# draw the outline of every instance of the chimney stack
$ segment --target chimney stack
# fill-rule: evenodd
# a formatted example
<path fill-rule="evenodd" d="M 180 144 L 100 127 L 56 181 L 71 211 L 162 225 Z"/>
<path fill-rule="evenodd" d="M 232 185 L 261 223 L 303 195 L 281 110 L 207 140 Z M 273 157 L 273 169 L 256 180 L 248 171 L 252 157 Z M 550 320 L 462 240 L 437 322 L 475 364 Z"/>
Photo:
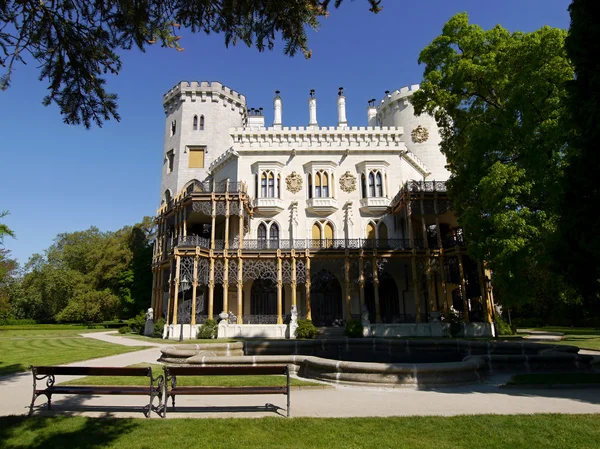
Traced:
<path fill-rule="evenodd" d="M 376 99 L 371 99 L 368 103 L 367 113 L 368 115 L 368 126 L 371 127 L 376 127 L 378 126 L 377 119 L 377 110 L 375 105 L 376 101 Z"/>
<path fill-rule="evenodd" d="M 275 91 L 274 106 L 274 113 L 273 128 L 277 130 L 282 130 L 282 101 L 280 95 L 280 90 Z"/>
<path fill-rule="evenodd" d="M 314 98 L 314 93 L 315 93 L 314 89 L 310 89 L 310 95 L 308 103 L 309 103 L 309 122 L 308 126 L 311 127 L 317 127 L 318 129 L 317 114 L 317 104 L 315 96 Z"/>
<path fill-rule="evenodd" d="M 338 127 L 343 128 L 347 127 L 348 123 L 346 117 L 346 104 L 345 97 L 343 91 L 343 87 L 339 88 L 337 104 L 338 108 Z"/>

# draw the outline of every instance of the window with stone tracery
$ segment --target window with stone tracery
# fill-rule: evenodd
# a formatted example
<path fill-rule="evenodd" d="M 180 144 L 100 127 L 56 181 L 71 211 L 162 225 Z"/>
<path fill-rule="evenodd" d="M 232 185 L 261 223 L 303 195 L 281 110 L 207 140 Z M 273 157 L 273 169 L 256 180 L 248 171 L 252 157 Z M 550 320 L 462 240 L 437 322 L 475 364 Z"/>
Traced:
<path fill-rule="evenodd" d="M 370 170 L 361 173 L 361 192 L 362 198 L 366 198 L 387 197 L 387 174 L 385 171 L 378 169 Z"/>
<path fill-rule="evenodd" d="M 272 221 L 265 221 L 260 223 L 257 229 L 257 236 L 258 244 L 259 248 L 268 248 L 277 249 L 279 244 L 279 226 L 276 222 Z"/>
<path fill-rule="evenodd" d="M 257 193 L 257 197 L 264 198 L 281 198 L 281 174 L 270 170 L 265 170 L 260 173 L 260 192 L 258 192 L 258 174 L 256 175 L 255 180 Z"/>

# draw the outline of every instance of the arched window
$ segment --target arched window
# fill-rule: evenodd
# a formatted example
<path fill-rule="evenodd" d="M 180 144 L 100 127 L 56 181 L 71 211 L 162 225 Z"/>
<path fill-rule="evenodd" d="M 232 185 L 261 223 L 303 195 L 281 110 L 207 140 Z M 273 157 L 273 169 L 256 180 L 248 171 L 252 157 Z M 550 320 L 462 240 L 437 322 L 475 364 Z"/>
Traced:
<path fill-rule="evenodd" d="M 200 118 L 200 123 L 199 128 L 202 132 L 204 129 L 205 123 L 205 119 L 203 115 L 201 115 Z"/>
<path fill-rule="evenodd" d="M 320 198 L 321 196 L 321 178 L 320 173 L 317 172 L 315 175 L 315 196 L 316 198 Z"/>
<path fill-rule="evenodd" d="M 277 224 L 276 223 L 272 223 L 269 230 L 270 238 L 271 241 L 276 242 L 279 240 L 279 229 Z"/>
<path fill-rule="evenodd" d="M 313 194 L 313 191 L 312 178 L 311 174 L 308 174 L 308 198 L 311 199 Z"/>
<path fill-rule="evenodd" d="M 279 173 L 277 176 L 277 198 L 281 198 L 281 176 Z"/>
<path fill-rule="evenodd" d="M 366 230 L 366 238 L 369 239 L 375 239 L 376 237 L 376 230 L 375 225 L 371 222 L 370 221 L 367 225 Z"/>
<path fill-rule="evenodd" d="M 375 180 L 373 172 L 372 171 L 369 175 L 369 197 L 374 197 L 375 195 Z"/>
<path fill-rule="evenodd" d="M 261 175 L 261 196 L 262 198 L 266 198 L 267 196 L 267 177 L 265 173 L 263 172 Z"/>
<path fill-rule="evenodd" d="M 329 189 L 328 174 L 325 172 L 324 171 L 321 175 L 322 179 L 322 197 L 329 197 Z"/>
<path fill-rule="evenodd" d="M 259 195 L 258 178 L 258 174 L 255 174 L 255 195 L 258 199 Z"/>
<path fill-rule="evenodd" d="M 364 174 L 365 173 L 361 174 L 361 185 L 362 189 L 361 194 L 362 192 L 362 198 L 366 198 L 367 196 L 367 191 L 366 178 Z"/>
<path fill-rule="evenodd" d="M 330 222 L 326 222 L 324 226 L 324 238 L 330 240 L 332 240 L 334 237 L 334 232 L 332 224 Z"/>
<path fill-rule="evenodd" d="M 196 115 L 194 115 L 193 122 L 193 130 L 197 130 L 198 128 L 198 116 Z"/>
<path fill-rule="evenodd" d="M 164 193 L 164 202 L 168 204 L 171 200 L 171 193 L 169 189 L 167 189 Z"/>
<path fill-rule="evenodd" d="M 266 243 L 267 235 L 267 229 L 265 224 L 261 223 L 258 227 L 257 232 L 257 239 L 259 240 L 259 244 L 262 243 Z"/>
<path fill-rule="evenodd" d="M 382 222 L 380 222 L 378 228 L 378 239 L 381 240 L 388 240 L 388 230 L 386 224 Z"/>
<path fill-rule="evenodd" d="M 319 224 L 320 223 L 315 223 L 312 228 L 312 239 L 315 240 L 320 240 L 321 238 L 321 228 Z"/>
<path fill-rule="evenodd" d="M 174 136 L 176 132 L 176 122 L 174 119 L 171 124 L 171 136 Z"/>
<path fill-rule="evenodd" d="M 274 196 L 274 174 L 271 172 L 269 172 L 268 179 L 268 196 L 269 198 L 273 198 Z"/>
<path fill-rule="evenodd" d="M 377 171 L 376 178 L 376 195 L 377 197 L 381 197 L 383 196 L 382 185 L 382 178 L 380 173 L 378 172 Z"/>

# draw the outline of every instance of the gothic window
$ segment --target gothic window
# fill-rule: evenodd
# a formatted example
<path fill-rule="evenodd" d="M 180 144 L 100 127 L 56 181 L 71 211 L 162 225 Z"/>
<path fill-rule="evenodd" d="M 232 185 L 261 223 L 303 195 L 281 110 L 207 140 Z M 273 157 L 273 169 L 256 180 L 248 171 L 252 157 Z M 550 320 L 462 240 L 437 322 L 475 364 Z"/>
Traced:
<path fill-rule="evenodd" d="M 321 240 L 325 239 L 330 241 L 334 239 L 334 228 L 331 222 L 327 220 L 318 221 L 313 224 L 312 231 L 312 240 Z"/>
<path fill-rule="evenodd" d="M 365 173 L 361 174 L 361 188 L 362 198 L 366 198 L 367 196 L 367 191 L 366 178 L 364 174 Z"/>
<path fill-rule="evenodd" d="M 171 193 L 169 189 L 167 189 L 164 193 L 164 202 L 168 204 L 171 200 Z"/>
<path fill-rule="evenodd" d="M 316 198 L 320 198 L 321 196 L 321 176 L 319 172 L 318 171 L 315 175 L 315 196 Z"/>
<path fill-rule="evenodd" d="M 258 174 L 255 174 L 255 196 L 258 197 L 259 197 L 258 179 Z"/>
<path fill-rule="evenodd" d="M 193 122 L 193 130 L 197 130 L 198 128 L 198 116 L 196 115 L 194 115 Z"/>
<path fill-rule="evenodd" d="M 258 226 L 257 233 L 257 237 L 259 241 L 266 241 L 267 232 L 266 225 L 263 223 L 262 223 Z"/>
<path fill-rule="evenodd" d="M 279 248 L 279 227 L 277 223 L 273 221 L 267 221 L 260 223 L 257 229 L 257 233 L 258 247 L 262 249 L 268 248 L 275 249 Z"/>
<path fill-rule="evenodd" d="M 279 173 L 277 176 L 277 198 L 281 198 L 281 176 Z"/>
<path fill-rule="evenodd" d="M 277 224 L 276 223 L 272 223 L 270 227 L 269 233 L 270 235 L 270 240 L 274 241 L 278 241 L 279 239 L 279 229 Z"/>
<path fill-rule="evenodd" d="M 387 240 L 388 238 L 388 230 L 386 225 L 384 222 L 380 222 L 378 228 L 378 239 L 381 240 Z"/>
<path fill-rule="evenodd" d="M 322 197 L 329 197 L 329 191 L 328 178 L 328 174 L 324 172 L 322 174 Z"/>
<path fill-rule="evenodd" d="M 382 180 L 381 173 L 377 172 L 375 179 L 376 191 L 376 196 L 378 197 L 382 197 L 383 195 L 382 184 Z"/>
<path fill-rule="evenodd" d="M 174 150 L 169 150 L 171 151 L 168 151 L 166 156 L 167 168 L 167 173 L 171 173 L 173 171 L 174 163 Z"/>
<path fill-rule="evenodd" d="M 314 176 L 315 184 L 315 198 L 326 198 L 330 197 L 330 193 L 329 186 L 330 186 L 329 177 L 328 173 L 324 171 L 317 171 Z M 310 174 L 309 176 L 309 184 L 310 182 Z"/>
<path fill-rule="evenodd" d="M 261 175 L 261 197 L 266 198 L 267 196 L 267 177 L 265 173 L 263 172 Z"/>
<path fill-rule="evenodd" d="M 176 132 L 176 122 L 174 119 L 171 123 L 171 134 L 169 135 L 174 136 Z"/>
<path fill-rule="evenodd" d="M 370 222 L 367 224 L 366 233 L 366 238 L 369 239 L 375 239 L 376 237 L 376 229 L 374 223 Z"/>
<path fill-rule="evenodd" d="M 311 174 L 308 174 L 308 198 L 310 199 L 312 198 L 313 188 L 312 182 L 312 178 Z"/>
<path fill-rule="evenodd" d="M 274 175 L 271 171 L 268 176 L 268 196 L 269 198 L 273 198 L 274 196 Z"/>
<path fill-rule="evenodd" d="M 369 173 L 369 197 L 375 197 L 375 178 L 373 172 Z"/>
<path fill-rule="evenodd" d="M 203 115 L 200 116 L 200 121 L 199 128 L 202 132 L 203 131 L 205 126 L 205 119 Z"/>

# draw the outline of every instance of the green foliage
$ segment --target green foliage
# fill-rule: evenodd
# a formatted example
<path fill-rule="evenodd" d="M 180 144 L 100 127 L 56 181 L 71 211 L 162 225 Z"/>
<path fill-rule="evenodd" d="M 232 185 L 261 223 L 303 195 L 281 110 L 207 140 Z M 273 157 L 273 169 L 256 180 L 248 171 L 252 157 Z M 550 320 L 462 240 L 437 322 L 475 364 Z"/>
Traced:
<path fill-rule="evenodd" d="M 311 320 L 303 319 L 299 319 L 297 322 L 298 326 L 296 330 L 296 337 L 303 339 L 312 339 L 317 335 L 317 330 Z"/>
<path fill-rule="evenodd" d="M 135 317 L 128 320 L 128 325 L 132 333 L 143 335 L 144 330 L 146 321 L 146 313 L 142 311 L 135 316 Z"/>
<path fill-rule="evenodd" d="M 40 69 L 40 78 L 49 81 L 48 93 L 43 101 L 43 105 L 57 104 L 67 124 L 83 124 L 88 128 L 94 123 L 101 127 L 104 120 L 119 119 L 117 112 L 117 96 L 105 90 L 106 74 L 117 75 L 122 67 L 120 53 L 134 47 L 142 51 L 154 43 L 183 52 L 178 31 L 182 25 L 193 33 L 219 33 L 224 35 L 226 46 L 242 43 L 259 50 L 272 49 L 281 38 L 285 45 L 285 53 L 292 56 L 299 50 L 309 57 L 307 28 L 318 30 L 320 16 L 327 16 L 330 0 L 272 0 L 238 1 L 198 0 L 186 2 L 171 0 L 152 0 L 140 3 L 127 1 L 115 2 L 102 1 L 88 2 L 23 0 L 4 2 L 0 8 L 0 20 L 11 32 L 0 32 L 0 66 L 6 67 L 5 73 L 0 75 L 0 91 L 5 89 L 10 85 L 15 63 L 26 63 L 23 54 L 33 58 Z M 367 0 L 373 12 L 378 13 L 380 0 Z M 334 0 L 335 8 L 344 0 Z"/>
<path fill-rule="evenodd" d="M 361 321 L 357 319 L 351 319 L 346 322 L 345 331 L 345 336 L 352 338 L 359 338 L 363 337 L 363 326 Z"/>
<path fill-rule="evenodd" d="M 14 232 L 6 225 L 2 223 L 0 223 L 0 244 L 1 246 L 4 242 L 4 238 L 5 236 L 9 236 L 14 238 Z M 1 219 L 8 215 L 10 213 L 7 211 L 0 211 L 0 219 Z M 1 41 L 1 36 L 0 39 Z"/>
<path fill-rule="evenodd" d="M 217 338 L 218 330 L 218 324 L 216 320 L 211 319 L 207 319 L 198 329 L 197 338 L 200 339 L 212 339 Z"/>
<path fill-rule="evenodd" d="M 165 324 L 165 320 L 162 318 L 160 318 L 155 322 L 152 337 L 157 338 L 162 338 Z"/>
<path fill-rule="evenodd" d="M 555 270 L 569 281 L 583 297 L 585 308 L 590 311 L 592 316 L 600 317 L 600 232 L 600 216 L 597 205 L 600 204 L 600 190 L 597 183 L 600 178 L 600 153 L 597 148 L 600 137 L 600 60 L 596 43 L 600 41 L 600 23 L 597 2 L 586 0 L 574 0 L 569 8 L 571 15 L 571 26 L 566 42 L 566 51 L 573 64 L 576 77 L 567 83 L 568 97 L 567 102 L 568 114 L 564 119 L 563 127 L 572 131 L 566 153 L 566 167 L 563 186 L 564 192 L 559 208 L 560 219 L 558 223 L 559 236 L 556 240 L 555 263 Z"/>
<path fill-rule="evenodd" d="M 497 297 L 504 305 L 538 301 L 542 298 L 575 297 L 551 271 L 549 248 L 556 231 L 557 216 L 555 206 L 560 196 L 566 133 L 562 122 L 565 115 L 566 82 L 573 78 L 573 69 L 564 49 L 565 31 L 546 27 L 530 33 L 510 32 L 500 26 L 487 30 L 469 23 L 467 13 L 453 16 L 444 27 L 442 34 L 421 52 L 419 62 L 425 64 L 424 81 L 411 100 L 417 113 L 427 112 L 435 117 L 442 135 L 441 149 L 447 158 L 451 173 L 448 188 L 469 245 L 469 252 L 477 261 L 485 261 L 492 271 Z"/>
<path fill-rule="evenodd" d="M 495 321 L 496 327 L 497 330 L 499 335 L 514 335 L 514 332 L 510 325 L 499 317 L 497 317 Z"/>
<path fill-rule="evenodd" d="M 126 334 L 131 333 L 131 328 L 128 326 L 123 326 L 118 329 L 119 334 Z"/>

